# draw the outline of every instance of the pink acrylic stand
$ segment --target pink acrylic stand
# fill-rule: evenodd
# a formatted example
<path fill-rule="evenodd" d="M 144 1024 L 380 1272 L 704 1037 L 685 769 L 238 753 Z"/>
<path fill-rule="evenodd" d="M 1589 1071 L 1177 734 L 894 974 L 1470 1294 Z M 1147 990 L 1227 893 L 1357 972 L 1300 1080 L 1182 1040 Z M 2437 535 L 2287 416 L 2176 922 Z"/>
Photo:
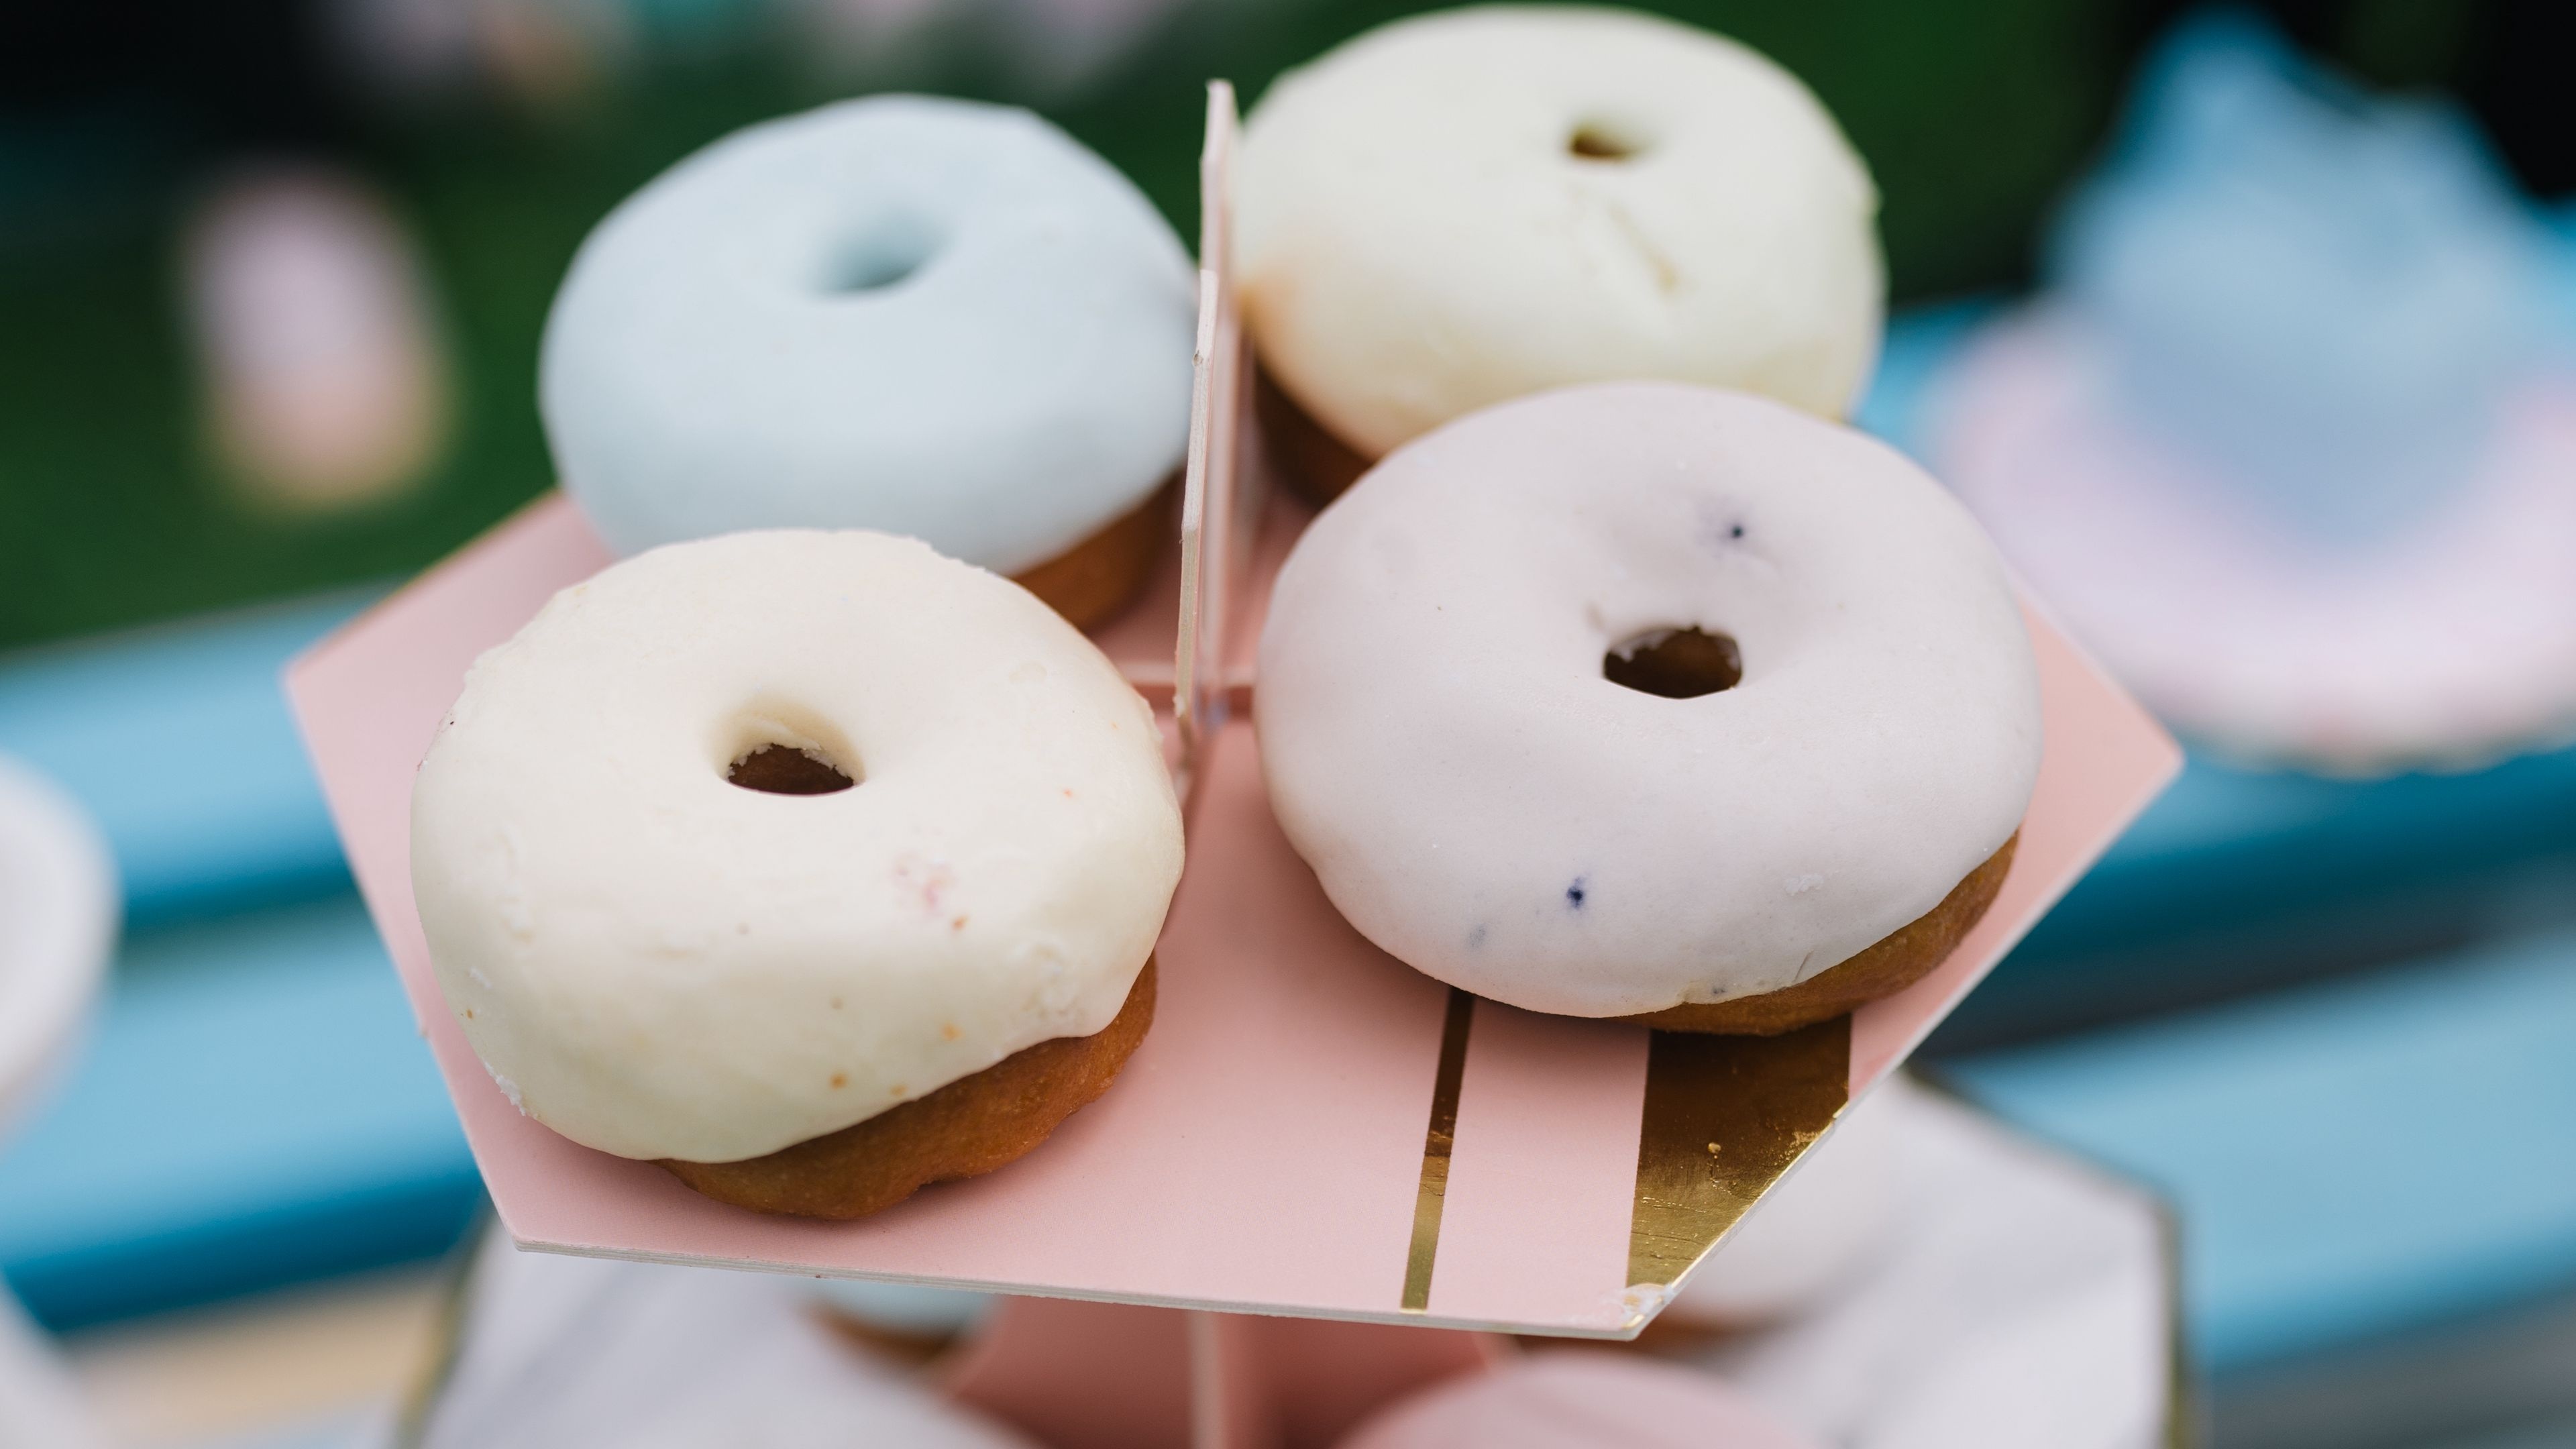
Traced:
<path fill-rule="evenodd" d="M 943 1284 L 1020 1294 L 1269 1314 L 1610 1337 L 1633 1336 L 1749 1197 L 1663 1244 L 1665 1267 L 1635 1279 L 1633 1235 L 1661 1203 L 1647 1188 L 1650 1033 L 1634 1026 L 1540 1016 L 1480 1002 L 1462 1019 L 1445 988 L 1374 949 L 1337 915 L 1269 815 L 1253 730 L 1239 715 L 1267 583 L 1301 519 L 1287 503 L 1260 503 L 1244 391 L 1249 375 L 1221 245 L 1233 98 L 1220 84 L 1211 96 L 1199 364 L 1178 579 L 1100 638 L 1143 690 L 1173 698 L 1177 773 L 1189 796 L 1190 862 L 1159 947 L 1161 981 L 1156 1024 L 1111 1091 L 1023 1160 L 851 1224 L 762 1216 L 701 1199 L 656 1167 L 587 1150 L 520 1114 L 484 1072 L 440 998 L 411 896 L 406 834 L 411 777 L 475 655 L 509 637 L 550 595 L 610 562 L 569 503 L 550 496 L 506 522 L 292 664 L 286 683 L 358 880 L 456 1104 L 501 1221 L 521 1246 L 562 1252 Z M 2047 754 L 2011 875 L 1982 923 L 1934 975 L 1852 1017 L 1825 1114 L 1748 1192 L 1774 1181 L 1842 1103 L 1891 1070 L 2092 862 L 2179 768 L 2179 751 L 2154 723 L 2034 611 L 2028 617 L 2042 670 Z M 1733 1107 L 1785 1088 L 1755 1073 L 1725 1084 Z M 1436 1093 L 1455 1117 L 1444 1137 Z"/>
<path fill-rule="evenodd" d="M 947 1394 L 1061 1449 L 1322 1449 L 1380 1407 L 1453 1374 L 1485 1371 L 1516 1352 L 1509 1340 L 1489 1334 L 1019 1298 L 1007 1300 L 937 1377 Z"/>

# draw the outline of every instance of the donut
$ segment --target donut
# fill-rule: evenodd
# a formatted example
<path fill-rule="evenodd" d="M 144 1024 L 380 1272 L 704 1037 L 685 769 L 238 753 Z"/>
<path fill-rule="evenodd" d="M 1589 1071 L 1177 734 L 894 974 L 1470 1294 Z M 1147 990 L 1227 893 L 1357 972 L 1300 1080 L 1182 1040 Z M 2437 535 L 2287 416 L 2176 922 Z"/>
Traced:
<path fill-rule="evenodd" d="M 1391 448 L 1463 414 L 1523 394 L 1592 381 L 1656 378 L 1757 391 L 1822 416 L 1843 416 L 1867 381 L 1875 356 L 1885 294 L 1872 180 L 1828 113 L 1795 77 L 1739 43 L 1661 18 L 1599 7 L 1477 7 L 1404 20 L 1370 31 L 1272 84 L 1247 119 L 1234 181 L 1234 250 L 1243 314 L 1268 380 L 1261 415 L 1288 475 L 1327 496 Z"/>
<path fill-rule="evenodd" d="M 1617 1445 L 1635 1449 L 1821 1449 L 1819 1442 L 1778 1420 L 1744 1394 L 1701 1372 L 1597 1350 L 1552 1350 L 1533 1354 L 1493 1370 L 1445 1380 L 1376 1412 L 1340 1441 L 1339 1449 L 1564 1449 L 1580 1445 Z"/>
<path fill-rule="evenodd" d="M 2013 590 L 1984 536 L 1947 492 L 1891 448 L 1763 398 L 1669 383 L 1628 381 L 1544 393 L 1474 414 L 1396 450 L 1313 522 L 1280 570 L 1259 645 L 1254 705 L 1265 777 L 1279 823 L 1341 913 L 1371 942 L 1422 972 L 1479 995 L 1543 1013 L 1641 1019 L 1664 1029 L 1774 1033 L 1828 1018 L 1906 985 L 1938 965 L 1994 898 L 2036 782 L 2042 737 L 2036 665 Z"/>
<path fill-rule="evenodd" d="M 739 131 L 684 160 L 620 205 L 581 246 L 547 318 L 541 356 L 540 407 L 563 485 L 615 552 L 760 527 L 864 528 L 916 536 L 949 556 L 1017 577 L 1079 624 L 1108 617 L 1149 573 L 1167 534 L 1167 494 L 1186 447 L 1195 321 L 1195 271 L 1168 225 L 1130 181 L 1056 128 L 1025 110 L 926 97 L 884 96 L 842 103 Z"/>
<path fill-rule="evenodd" d="M 754 531 L 645 551 L 559 593 L 517 636 L 478 659 L 417 773 L 410 816 L 413 887 L 439 985 L 467 1040 L 520 1110 L 576 1143 L 662 1164 L 700 1193 L 763 1211 L 850 1218 L 882 1209 L 926 1183 L 994 1170 L 1027 1151 L 1108 1084 L 1151 1022 L 1153 948 L 1182 864 L 1181 822 L 1150 709 L 1091 643 L 1022 588 L 907 539 L 861 531 Z"/>

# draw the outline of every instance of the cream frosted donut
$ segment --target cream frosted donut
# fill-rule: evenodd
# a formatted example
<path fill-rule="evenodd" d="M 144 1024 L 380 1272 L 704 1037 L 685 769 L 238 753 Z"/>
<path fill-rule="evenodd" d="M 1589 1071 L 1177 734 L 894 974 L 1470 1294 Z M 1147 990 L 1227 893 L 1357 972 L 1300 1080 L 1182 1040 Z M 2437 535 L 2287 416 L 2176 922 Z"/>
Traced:
<path fill-rule="evenodd" d="M 1604 1018 L 1755 997 L 1810 980 L 1909 926 L 2003 854 L 2031 799 L 2042 747 L 2036 667 L 2013 593 L 1989 545 L 1960 505 L 1914 465 L 1874 440 L 1759 398 L 1663 383 L 1615 383 L 1543 394 L 1478 413 L 1398 450 L 1313 522 L 1280 572 L 1260 643 L 1256 722 L 1278 820 L 1342 913 L 1371 941 L 1429 976 L 1537 1011 Z M 1663 698 L 1609 681 L 1612 658 L 1681 629 L 1734 640 L 1741 683 L 1693 698 Z"/>
<path fill-rule="evenodd" d="M 540 402 L 562 480 L 606 542 L 620 552 L 753 527 L 862 527 L 920 537 L 947 555 L 1010 574 L 1050 560 L 1140 505 L 1178 465 L 1186 442 L 1196 306 L 1193 268 L 1168 225 L 1130 181 L 1055 127 L 1025 110 L 928 97 L 884 96 L 838 104 L 740 131 L 686 159 L 622 204 L 586 240 L 556 298 L 543 341 Z"/>
<path fill-rule="evenodd" d="M 1575 1446 L 1622 1446 L 1626 1449 L 1823 1449 L 1819 1442 L 1774 1418 L 1746 1395 L 1701 1372 L 1594 1350 L 1555 1350 L 1531 1355 L 1494 1371 L 1441 1382 L 1373 1415 L 1341 1441 L 1338 1449 L 1571 1449 Z"/>
<path fill-rule="evenodd" d="M 1488 7 L 1445 12 L 1385 25 L 1280 78 L 1249 116 L 1235 181 L 1235 241 L 1243 308 L 1265 368 L 1330 434 L 1370 458 L 1468 411 L 1533 391 L 1589 381 L 1651 377 L 1755 390 L 1821 415 L 1841 416 L 1865 383 L 1875 356 L 1884 292 L 1871 179 L 1829 115 L 1797 79 L 1744 45 L 1663 19 L 1610 8 Z"/>
<path fill-rule="evenodd" d="M 573 1140 L 620 1156 L 731 1163 L 839 1131 L 1049 1039 L 1099 1033 L 1120 1011 L 1154 944 L 1182 863 L 1181 825 L 1150 710 L 1093 645 L 1019 587 L 907 540 L 863 532 L 745 533 L 645 552 L 559 594 L 514 639 L 481 657 L 416 776 L 411 817 L 412 881 L 441 989 L 476 1051 L 523 1111 Z M 860 783 L 802 797 L 736 786 L 728 771 L 765 745 L 815 753 Z"/>

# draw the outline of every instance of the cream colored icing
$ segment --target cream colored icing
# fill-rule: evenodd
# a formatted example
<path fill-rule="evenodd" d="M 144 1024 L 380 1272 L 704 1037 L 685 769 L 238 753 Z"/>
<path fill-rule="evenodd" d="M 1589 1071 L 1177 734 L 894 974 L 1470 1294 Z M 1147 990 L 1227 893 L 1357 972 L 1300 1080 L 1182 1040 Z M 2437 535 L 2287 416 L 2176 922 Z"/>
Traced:
<path fill-rule="evenodd" d="M 1020 587 L 908 540 L 863 531 L 742 533 L 647 551 L 558 594 L 515 638 L 479 658 L 417 775 L 411 815 L 413 887 L 442 992 L 479 1056 L 525 1112 L 571 1139 L 624 1157 L 724 1161 L 756 1156 L 851 1125 L 1050 1038 L 1091 1034 L 1110 1023 L 1154 945 L 1182 864 L 1181 824 L 1151 710 L 1090 642 Z M 731 785 L 731 762 L 765 743 L 818 751 L 861 782 L 837 793 L 790 797 Z"/>
<path fill-rule="evenodd" d="M 1820 415 L 1842 416 L 1867 380 L 1877 347 L 1884 293 L 1872 181 L 1829 115 L 1797 79 L 1746 46 L 1670 21 L 1615 9 L 1496 7 L 1444 12 L 1380 27 L 1278 80 L 1248 118 L 1233 191 L 1242 305 L 1265 367 L 1328 429 L 1370 457 L 1475 408 L 1545 388 L 1626 377 L 1657 377 L 1758 391 Z M 1570 150 L 1576 136 L 1634 149 L 1623 159 L 1588 158 Z"/>
<path fill-rule="evenodd" d="M 1662 383 L 1614 383 L 1544 394 L 1481 412 L 1397 450 L 1313 522 L 1280 572 L 1261 640 L 1255 704 L 1266 777 L 1278 820 L 1344 916 L 1375 944 L 1435 978 L 1529 1010 L 1608 1017 L 1774 991 L 1829 969 L 1927 911 L 2017 830 L 2035 784 L 2042 742 L 2036 666 L 2014 595 L 1990 546 L 1964 509 L 1911 462 L 1868 437 L 1747 395 Z M 1740 644 L 1744 677 L 1734 688 L 1681 701 L 1629 690 L 1603 677 L 1604 654 L 1650 631 L 1681 626 L 1729 634 Z"/>

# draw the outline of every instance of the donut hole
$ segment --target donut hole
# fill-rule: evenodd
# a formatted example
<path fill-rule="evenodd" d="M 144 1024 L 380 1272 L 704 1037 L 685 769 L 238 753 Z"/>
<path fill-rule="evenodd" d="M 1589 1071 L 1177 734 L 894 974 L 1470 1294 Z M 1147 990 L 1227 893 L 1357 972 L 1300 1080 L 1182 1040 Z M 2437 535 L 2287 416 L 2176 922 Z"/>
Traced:
<path fill-rule="evenodd" d="M 1632 129 L 1598 117 L 1578 122 L 1567 137 L 1566 149 L 1569 155 L 1579 160 L 1591 162 L 1623 162 L 1634 158 L 1649 148 L 1646 140 Z"/>
<path fill-rule="evenodd" d="M 1613 684 L 1664 698 L 1689 699 L 1730 689 L 1740 682 L 1743 673 L 1740 646 L 1732 636 L 1691 626 L 1657 628 L 1635 635 L 1612 648 L 1603 658 L 1603 676 Z"/>
<path fill-rule="evenodd" d="M 926 221 L 899 213 L 873 218 L 867 224 L 831 241 L 821 265 L 817 288 L 828 295 L 858 295 L 884 291 L 906 282 L 936 256 L 943 240 L 938 230 Z"/>
<path fill-rule="evenodd" d="M 782 744 L 763 744 L 746 752 L 732 762 L 726 777 L 729 783 L 742 788 L 780 795 L 818 795 L 850 789 L 858 782 L 819 750 Z"/>
<path fill-rule="evenodd" d="M 816 795 L 842 792 L 865 780 L 857 752 L 828 714 L 797 699 L 764 692 L 717 722 L 707 743 L 709 764 L 734 786 L 764 793 L 788 795 Z"/>

